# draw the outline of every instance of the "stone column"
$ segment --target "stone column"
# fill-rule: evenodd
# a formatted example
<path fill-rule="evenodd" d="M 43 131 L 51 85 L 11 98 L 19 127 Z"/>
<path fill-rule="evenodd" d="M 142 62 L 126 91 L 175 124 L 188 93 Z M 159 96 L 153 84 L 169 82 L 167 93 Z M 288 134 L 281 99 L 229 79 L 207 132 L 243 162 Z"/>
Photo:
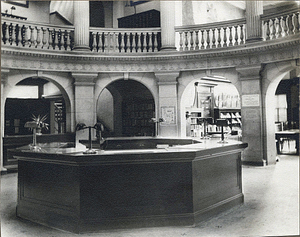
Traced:
<path fill-rule="evenodd" d="M 175 24 L 175 2 L 173 1 L 160 1 L 160 6 L 161 36 L 161 41 L 162 45 L 161 50 L 176 50 L 175 43 L 175 28 L 174 30 Z"/>
<path fill-rule="evenodd" d="M 4 92 L 4 88 L 6 84 L 7 80 L 7 76 L 9 72 L 9 70 L 2 69 L 1 72 L 1 118 L 0 116 L 1 128 L 3 129 L 0 129 L 1 133 L 0 144 L 0 170 L 1 174 L 4 173 L 6 173 L 7 169 L 3 167 L 3 141 L 5 124 L 4 119 L 5 121 L 5 113 L 4 115 L 5 109 L 5 103 Z"/>
<path fill-rule="evenodd" d="M 248 148 L 244 151 L 243 156 L 243 163 L 250 165 L 264 166 L 266 162 L 264 158 L 264 149 L 266 149 L 264 142 L 264 138 L 262 106 L 262 101 L 261 80 L 260 75 L 261 65 L 255 66 L 250 66 L 242 68 L 237 68 L 241 84 L 241 102 L 242 125 L 242 136 L 243 142 L 248 143 Z"/>
<path fill-rule="evenodd" d="M 179 72 L 170 72 L 166 73 L 154 73 L 158 80 L 159 94 L 158 118 L 162 118 L 166 121 L 159 123 L 158 130 L 158 136 L 178 137 L 178 128 L 179 126 L 178 121 L 178 117 L 177 110 L 178 112 L 177 85 L 177 79 L 179 75 Z"/>
<path fill-rule="evenodd" d="M 262 23 L 260 17 L 263 13 L 263 1 L 246 1 L 246 41 L 249 42 L 261 41 L 262 39 Z"/>
<path fill-rule="evenodd" d="M 82 123 L 86 124 L 86 126 L 91 126 L 95 125 L 96 121 L 96 100 L 94 97 L 94 88 L 95 84 L 94 79 L 99 75 L 95 73 L 71 73 L 75 80 L 74 82 L 75 90 L 75 124 Z M 77 131 L 76 136 L 76 141 L 81 139 L 88 140 L 88 129 L 83 129 L 85 130 Z M 92 137 L 94 137 L 94 132 L 92 129 Z"/>
<path fill-rule="evenodd" d="M 113 1 L 113 28 L 118 28 L 118 18 L 124 17 L 125 5 L 124 6 L 125 1 Z"/>
<path fill-rule="evenodd" d="M 89 17 L 89 1 L 73 1 L 74 3 L 74 28 L 75 26 L 74 35 L 74 42 L 75 40 L 74 50 L 79 51 L 88 51 L 90 50 L 89 45 L 89 24 L 90 26 Z"/>

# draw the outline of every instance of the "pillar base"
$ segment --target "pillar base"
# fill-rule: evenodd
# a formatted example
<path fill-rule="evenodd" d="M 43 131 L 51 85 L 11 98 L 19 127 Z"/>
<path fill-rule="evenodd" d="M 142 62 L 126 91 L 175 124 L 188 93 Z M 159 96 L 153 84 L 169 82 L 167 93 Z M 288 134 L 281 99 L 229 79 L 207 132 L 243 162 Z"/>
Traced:
<path fill-rule="evenodd" d="M 248 161 L 242 160 L 242 165 L 251 166 L 266 166 L 266 160 L 256 161 Z"/>
<path fill-rule="evenodd" d="M 261 37 L 257 37 L 253 38 L 250 38 L 246 39 L 246 43 L 253 43 L 263 41 L 263 38 Z"/>
<path fill-rule="evenodd" d="M 176 47 L 168 46 L 170 47 L 167 46 L 165 47 L 161 47 L 160 51 L 176 51 Z"/>
<path fill-rule="evenodd" d="M 75 46 L 73 50 L 74 51 L 90 51 L 90 50 L 89 46 Z"/>

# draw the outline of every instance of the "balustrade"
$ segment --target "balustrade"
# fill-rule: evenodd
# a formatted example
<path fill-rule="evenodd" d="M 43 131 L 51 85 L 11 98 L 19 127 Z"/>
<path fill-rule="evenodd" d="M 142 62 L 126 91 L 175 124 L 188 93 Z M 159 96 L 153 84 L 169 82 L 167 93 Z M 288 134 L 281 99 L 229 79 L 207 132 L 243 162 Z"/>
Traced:
<path fill-rule="evenodd" d="M 159 28 L 154 28 L 132 29 L 119 29 L 97 28 L 90 28 L 90 45 L 91 51 L 102 53 L 136 53 L 143 52 L 141 53 L 151 52 L 155 52 L 159 51 L 161 46 L 161 42 L 160 37 L 161 37 Z"/>
<path fill-rule="evenodd" d="M 262 17 L 263 27 L 263 36 L 264 40 L 271 40 L 284 37 L 291 35 L 298 34 L 299 32 L 299 10 L 294 9 L 296 10 L 292 10 L 279 14 L 277 13 L 265 15 Z"/>
<path fill-rule="evenodd" d="M 72 27 L 58 26 L 43 24 L 31 23 L 27 21 L 14 20 L 6 19 L 2 19 L 2 44 L 28 48 L 34 48 L 48 50 L 65 50 L 67 51 L 72 49 L 74 42 L 73 38 L 74 30 Z"/>
<path fill-rule="evenodd" d="M 34 48 L 43 50 L 72 51 L 74 44 L 74 26 L 58 26 L 42 23 L 35 23 L 23 20 L 2 16 L 2 45 L 7 45 L 28 48 Z M 242 19 L 198 25 L 175 27 L 176 37 L 178 41 L 177 49 L 180 51 L 189 51 L 229 47 L 243 45 L 246 41 L 245 27 L 246 19 Z M 92 52 L 99 53 L 147 53 L 160 51 L 161 45 L 161 37 L 160 28 L 127 28 L 115 29 L 90 27 L 90 48 Z M 263 15 L 261 19 L 263 26 L 263 40 L 271 40 L 289 36 L 299 34 L 299 9 L 292 9 L 280 13 L 276 12 Z"/>
<path fill-rule="evenodd" d="M 175 29 L 177 37 L 179 36 L 179 51 L 187 51 L 203 49 L 222 48 L 232 46 L 240 45 L 245 43 L 245 25 L 246 21 L 243 17 L 243 19 L 205 24 L 189 26 L 185 26 L 177 27 Z"/>

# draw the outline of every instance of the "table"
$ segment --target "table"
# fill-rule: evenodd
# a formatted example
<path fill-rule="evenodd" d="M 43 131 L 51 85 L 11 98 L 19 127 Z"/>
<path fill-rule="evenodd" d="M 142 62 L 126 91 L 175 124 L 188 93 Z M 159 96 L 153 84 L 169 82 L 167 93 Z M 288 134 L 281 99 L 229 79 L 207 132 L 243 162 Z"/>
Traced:
<path fill-rule="evenodd" d="M 276 143 L 277 153 L 277 154 L 281 154 L 280 145 L 280 140 L 286 138 L 297 141 L 296 142 L 296 153 L 298 156 L 299 152 L 299 129 L 293 129 L 289 130 L 281 131 L 275 133 L 275 137 L 277 141 Z"/>

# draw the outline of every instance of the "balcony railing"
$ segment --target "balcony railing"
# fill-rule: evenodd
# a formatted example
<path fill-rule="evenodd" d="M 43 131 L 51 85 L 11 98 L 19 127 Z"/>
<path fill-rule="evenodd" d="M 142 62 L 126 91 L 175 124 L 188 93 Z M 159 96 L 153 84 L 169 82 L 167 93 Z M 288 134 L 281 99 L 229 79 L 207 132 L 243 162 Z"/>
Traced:
<path fill-rule="evenodd" d="M 223 48 L 231 46 L 240 45 L 245 43 L 245 27 L 246 21 L 244 17 L 243 19 L 205 24 L 189 26 L 176 27 L 175 31 L 178 36 L 179 34 L 179 51 L 185 51 L 196 50 L 216 48 Z"/>
<path fill-rule="evenodd" d="M 284 37 L 291 35 L 293 35 L 299 33 L 299 9 L 294 9 L 279 14 L 277 13 L 270 14 L 262 16 L 263 28 L 263 36 L 264 40 L 271 40 Z"/>
<path fill-rule="evenodd" d="M 156 52 L 160 50 L 161 46 L 161 39 L 160 28 L 156 28 L 122 29 L 95 28 L 94 28 L 90 28 L 90 45 L 91 51 L 102 53 L 108 53 L 112 52 L 117 53 L 135 53 L 144 52 L 142 53 L 151 52 Z"/>
<path fill-rule="evenodd" d="M 6 18 L 2 18 L 2 44 L 16 46 L 26 48 L 33 48 L 47 50 L 64 50 L 68 51 L 72 50 L 74 43 L 74 27 L 62 26 L 58 26 L 42 23 L 35 23 L 27 21 L 17 20 Z"/>
<path fill-rule="evenodd" d="M 74 26 L 60 26 L 42 23 L 31 22 L 2 16 L 2 45 L 5 45 L 44 50 L 67 51 L 73 50 L 74 46 Z M 243 45 L 246 43 L 246 18 L 200 25 L 175 27 L 176 45 L 178 51 L 185 51 L 206 50 L 218 48 L 224 48 Z M 90 51 L 100 54 L 121 53 L 131 54 L 134 53 L 150 53 L 160 51 L 161 47 L 161 28 L 124 28 L 120 29 L 102 28 L 96 28 L 92 27 L 89 29 L 90 35 Z M 262 34 L 263 40 L 267 41 L 299 34 L 299 9 L 292 9 L 284 12 L 267 14 L 261 17 L 263 33 Z"/>

